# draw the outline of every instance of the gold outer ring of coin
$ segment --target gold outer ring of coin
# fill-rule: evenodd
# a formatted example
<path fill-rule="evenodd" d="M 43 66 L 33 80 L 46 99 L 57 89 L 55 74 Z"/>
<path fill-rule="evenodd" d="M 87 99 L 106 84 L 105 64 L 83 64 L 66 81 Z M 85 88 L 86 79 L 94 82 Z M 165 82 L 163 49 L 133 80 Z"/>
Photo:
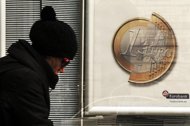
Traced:
<path fill-rule="evenodd" d="M 156 80 L 163 76 L 171 67 L 173 62 L 174 62 L 176 55 L 176 40 L 175 35 L 171 27 L 164 18 L 159 15 L 155 13 L 153 13 L 150 20 L 143 18 L 136 18 L 128 21 L 121 26 L 116 33 L 114 37 L 113 44 L 113 50 L 115 58 L 117 62 L 122 68 L 130 73 L 129 82 L 140 84 L 148 83 Z M 121 42 L 124 35 L 127 32 L 131 29 L 137 27 L 147 27 L 148 24 L 155 25 L 166 37 L 167 45 L 164 47 L 168 50 L 167 51 L 166 55 L 162 58 L 160 63 L 155 66 L 159 66 L 160 67 L 155 67 L 153 71 L 152 68 L 150 71 L 140 72 L 134 70 L 135 68 L 134 64 L 131 63 L 124 58 L 121 54 Z"/>

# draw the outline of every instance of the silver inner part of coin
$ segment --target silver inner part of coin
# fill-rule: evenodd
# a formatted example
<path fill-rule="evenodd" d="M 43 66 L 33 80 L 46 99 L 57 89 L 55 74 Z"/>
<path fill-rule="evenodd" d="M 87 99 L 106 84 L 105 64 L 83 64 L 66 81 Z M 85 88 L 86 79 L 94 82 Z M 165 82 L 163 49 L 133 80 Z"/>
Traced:
<path fill-rule="evenodd" d="M 125 32 L 123 36 L 121 41 L 120 52 L 121 56 L 128 62 L 134 66 L 133 72 L 141 73 L 144 72 L 151 72 L 162 65 L 164 61 L 163 60 L 164 57 L 168 56 L 168 51 L 169 51 L 167 47 L 169 47 L 168 44 L 170 42 L 167 42 L 167 34 L 164 34 L 164 31 L 159 29 L 153 24 L 149 23 L 146 27 L 142 26 L 138 26 L 134 28 L 132 28 Z"/>

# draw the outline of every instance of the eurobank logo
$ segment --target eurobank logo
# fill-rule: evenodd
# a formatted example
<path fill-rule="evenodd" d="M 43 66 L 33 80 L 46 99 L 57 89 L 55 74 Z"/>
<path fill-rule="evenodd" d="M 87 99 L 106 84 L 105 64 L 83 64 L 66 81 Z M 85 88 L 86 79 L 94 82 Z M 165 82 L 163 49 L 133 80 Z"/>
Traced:
<path fill-rule="evenodd" d="M 165 99 L 189 99 L 189 94 L 185 93 L 170 93 L 166 90 L 165 89 L 162 93 L 163 96 L 167 98 Z"/>

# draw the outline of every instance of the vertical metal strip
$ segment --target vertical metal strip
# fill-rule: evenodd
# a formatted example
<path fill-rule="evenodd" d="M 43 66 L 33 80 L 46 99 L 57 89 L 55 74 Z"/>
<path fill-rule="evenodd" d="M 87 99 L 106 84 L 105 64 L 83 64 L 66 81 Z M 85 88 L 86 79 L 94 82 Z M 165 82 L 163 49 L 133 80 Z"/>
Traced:
<path fill-rule="evenodd" d="M 40 0 L 40 13 L 42 9 L 42 0 Z"/>
<path fill-rule="evenodd" d="M 81 38 L 81 126 L 83 126 L 83 123 L 84 119 L 83 121 L 84 115 L 84 46 L 85 48 L 84 43 L 85 33 L 84 35 L 85 30 L 84 32 L 85 26 L 85 0 L 82 0 L 82 23 Z"/>
<path fill-rule="evenodd" d="M 6 43 L 5 45 L 6 39 L 6 0 L 1 0 L 0 3 L 0 10 L 1 8 L 0 13 L 0 57 L 5 56 L 6 52 L 6 48 L 5 50 L 6 46 Z"/>

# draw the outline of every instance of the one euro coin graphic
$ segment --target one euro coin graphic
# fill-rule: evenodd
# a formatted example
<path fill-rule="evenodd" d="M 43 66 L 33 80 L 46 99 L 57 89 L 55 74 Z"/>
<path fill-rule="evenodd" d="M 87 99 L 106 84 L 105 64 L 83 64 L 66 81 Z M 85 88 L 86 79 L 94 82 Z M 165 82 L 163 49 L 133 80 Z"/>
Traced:
<path fill-rule="evenodd" d="M 143 18 L 135 18 L 130 20 L 125 23 L 119 28 L 115 34 L 113 42 L 113 49 L 115 58 L 117 62 L 124 70 L 128 71 L 130 75 L 129 78 L 129 82 L 137 83 L 141 84 L 151 82 L 162 77 L 170 68 L 175 60 L 176 54 L 176 38 L 174 32 L 169 24 L 164 18 L 157 14 L 153 13 L 150 20 Z"/>

